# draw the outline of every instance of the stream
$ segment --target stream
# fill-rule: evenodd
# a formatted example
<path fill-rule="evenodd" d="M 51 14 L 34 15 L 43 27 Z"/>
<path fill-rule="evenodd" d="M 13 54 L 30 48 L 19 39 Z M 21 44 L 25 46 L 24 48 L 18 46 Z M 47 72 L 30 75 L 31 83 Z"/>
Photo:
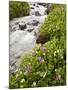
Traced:
<path fill-rule="evenodd" d="M 41 5 L 37 3 L 29 3 L 30 9 L 30 11 L 29 16 L 19 17 L 21 18 L 15 18 L 9 22 L 9 26 L 10 40 L 9 47 L 10 45 L 10 56 L 9 65 L 9 69 L 10 73 L 14 72 L 17 68 L 18 61 L 20 57 L 24 52 L 28 52 L 30 50 L 34 47 L 36 43 L 37 35 L 38 34 L 40 25 L 44 22 L 44 20 L 47 16 L 47 9 L 48 9 L 45 4 L 45 6 L 43 5 Z"/>

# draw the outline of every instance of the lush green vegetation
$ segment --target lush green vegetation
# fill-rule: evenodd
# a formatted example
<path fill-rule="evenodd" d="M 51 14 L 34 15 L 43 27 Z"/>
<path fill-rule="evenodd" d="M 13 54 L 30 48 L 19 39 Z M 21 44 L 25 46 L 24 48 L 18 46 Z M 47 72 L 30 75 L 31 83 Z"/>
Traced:
<path fill-rule="evenodd" d="M 22 2 L 16 1 L 18 2 L 14 1 L 9 1 L 9 15 L 10 19 L 12 19 L 18 17 L 25 16 L 29 14 L 29 4 L 26 2 Z"/>
<path fill-rule="evenodd" d="M 60 36 L 62 36 L 66 37 L 66 12 L 65 7 L 66 9 L 65 5 L 53 5 L 51 9 L 51 11 L 48 16 L 48 18 L 46 18 L 44 23 L 43 24 L 40 29 L 38 41 L 37 39 L 37 42 L 41 43 L 39 42 L 44 43 L 50 40 L 55 37 L 56 38 L 60 39 L 59 40 L 63 37 Z"/>
<path fill-rule="evenodd" d="M 14 73 L 10 74 L 10 80 L 9 82 L 10 88 L 21 88 L 36 87 L 53 86 L 65 85 L 66 83 L 66 12 L 65 5 L 54 5 L 53 4 L 52 9 L 49 14 L 47 18 L 46 20 L 45 18 L 45 22 L 42 25 L 40 29 L 39 35 L 40 37 L 41 38 L 36 41 L 40 44 L 37 44 L 35 48 L 29 52 L 24 54 L 21 58 L 21 62 L 20 65 L 19 70 L 18 70 Z"/>

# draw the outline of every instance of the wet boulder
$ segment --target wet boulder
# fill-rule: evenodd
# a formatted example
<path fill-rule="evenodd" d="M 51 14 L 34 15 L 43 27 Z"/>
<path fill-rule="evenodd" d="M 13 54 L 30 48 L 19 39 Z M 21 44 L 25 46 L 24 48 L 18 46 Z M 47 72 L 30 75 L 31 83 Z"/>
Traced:
<path fill-rule="evenodd" d="M 37 16 L 41 16 L 40 12 L 38 11 L 36 11 L 35 14 Z"/>
<path fill-rule="evenodd" d="M 35 20 L 33 20 L 32 23 L 33 26 L 37 26 L 39 23 L 39 21 Z"/>
<path fill-rule="evenodd" d="M 40 34 L 39 36 L 38 34 L 38 37 L 36 41 L 36 43 L 40 43 L 43 44 L 50 40 L 50 33 L 46 33 L 45 35 Z"/>
<path fill-rule="evenodd" d="M 35 7 L 34 6 L 30 6 L 30 9 L 35 9 Z"/>
<path fill-rule="evenodd" d="M 38 3 L 39 5 L 46 6 L 46 3 Z"/>
<path fill-rule="evenodd" d="M 36 20 L 31 20 L 31 22 L 28 22 L 27 25 L 37 26 L 40 22 Z"/>
<path fill-rule="evenodd" d="M 26 27 L 27 27 L 25 23 L 19 23 L 19 28 L 22 30 L 26 29 Z"/>
<path fill-rule="evenodd" d="M 31 28 L 26 29 L 28 30 L 26 31 L 31 32 L 35 29 L 31 27 Z"/>

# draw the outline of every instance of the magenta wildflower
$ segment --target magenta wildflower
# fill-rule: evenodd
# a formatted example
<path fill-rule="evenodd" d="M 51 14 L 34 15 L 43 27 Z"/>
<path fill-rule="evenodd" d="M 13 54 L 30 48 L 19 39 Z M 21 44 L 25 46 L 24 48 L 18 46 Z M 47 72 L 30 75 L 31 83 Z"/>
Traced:
<path fill-rule="evenodd" d="M 56 80 L 61 80 L 61 75 L 57 75 L 56 78 Z"/>
<path fill-rule="evenodd" d="M 44 62 L 44 58 L 40 56 L 39 58 L 38 56 L 38 60 L 41 64 L 42 63 Z"/>
<path fill-rule="evenodd" d="M 27 71 L 30 72 L 32 71 L 32 65 L 29 63 L 27 66 Z"/>
<path fill-rule="evenodd" d="M 40 47 L 41 52 L 44 53 L 46 52 L 46 48 L 44 47 Z"/>

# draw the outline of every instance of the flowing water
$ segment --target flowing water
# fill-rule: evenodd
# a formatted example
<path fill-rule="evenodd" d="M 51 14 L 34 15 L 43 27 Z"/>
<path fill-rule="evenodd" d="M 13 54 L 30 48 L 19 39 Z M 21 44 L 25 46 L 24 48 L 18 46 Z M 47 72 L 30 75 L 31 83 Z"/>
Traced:
<path fill-rule="evenodd" d="M 44 20 L 47 16 L 47 12 L 46 14 L 47 9 L 46 6 L 40 5 L 36 3 L 29 3 L 31 10 L 30 8 L 30 12 L 29 16 L 19 17 L 21 18 L 16 18 L 10 21 L 9 24 L 10 39 L 10 45 L 9 43 L 10 47 L 10 62 L 9 60 L 10 64 L 9 62 L 10 68 L 9 66 L 10 72 L 11 72 L 15 71 L 17 68 L 17 63 L 21 55 L 25 52 L 30 50 L 35 46 L 38 32 L 39 30 L 40 25 L 44 22 Z"/>

